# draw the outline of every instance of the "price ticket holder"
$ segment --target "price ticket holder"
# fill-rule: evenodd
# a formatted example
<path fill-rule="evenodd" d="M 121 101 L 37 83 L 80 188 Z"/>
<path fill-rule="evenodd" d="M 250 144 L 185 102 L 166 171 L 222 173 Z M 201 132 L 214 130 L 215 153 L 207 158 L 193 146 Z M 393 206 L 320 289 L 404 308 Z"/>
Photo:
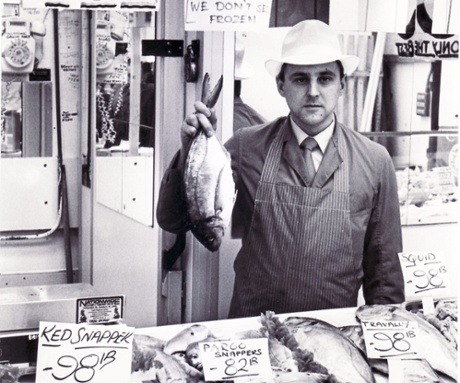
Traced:
<path fill-rule="evenodd" d="M 115 375 L 118 382 L 129 382 L 131 371 L 132 345 L 134 329 L 125 325 L 90 325 L 68 324 L 48 322 L 41 322 L 38 337 L 39 344 L 37 360 L 36 383 L 49 383 L 62 381 L 79 383 L 86 382 L 110 382 Z"/>
<path fill-rule="evenodd" d="M 59 321 L 86 326 L 104 325 L 109 324 L 111 329 L 124 319 L 125 296 L 106 296 L 83 294 L 79 297 L 65 298 L 59 296 L 53 297 L 61 303 L 61 312 L 54 311 L 54 302 L 50 302 L 47 312 L 37 309 L 37 315 L 48 321 Z M 0 332 L 0 379 L 4 376 L 11 376 L 15 379 L 21 378 L 21 382 L 35 382 L 36 365 L 38 357 L 39 341 L 39 333 L 37 329 L 40 323 L 38 318 L 26 327 L 32 330 Z M 30 311 L 35 309 L 35 301 L 31 300 L 29 307 Z M 8 319 L 9 310 L 1 311 Z"/>
<path fill-rule="evenodd" d="M 389 321 L 379 320 L 377 321 L 362 321 L 362 325 L 367 354 L 368 358 L 381 359 L 387 359 L 389 371 L 389 383 L 398 383 L 404 381 L 403 368 L 403 359 L 417 359 L 419 356 L 419 336 L 417 323 L 410 321 Z"/>
<path fill-rule="evenodd" d="M 421 309 L 425 315 L 433 314 L 435 310 L 435 299 L 444 299 L 453 297 L 452 287 L 447 265 L 443 254 L 435 252 L 401 252 L 399 256 L 405 283 L 405 300 L 410 303 L 419 303 Z M 389 371 L 389 383 L 398 383 L 404 380 L 403 370 L 405 359 L 417 359 L 419 354 L 419 330 L 416 322 L 406 321 L 362 321 L 363 332 L 368 358 L 374 358 L 387 359 Z"/>
<path fill-rule="evenodd" d="M 230 379 L 234 380 L 240 378 L 252 378 L 256 377 L 271 379 L 271 369 L 268 346 L 268 338 L 259 339 L 246 339 L 233 341 L 217 342 L 199 342 L 200 352 L 202 359 L 204 375 L 206 381 L 224 381 Z"/>
<path fill-rule="evenodd" d="M 441 252 L 400 252 L 399 256 L 405 283 L 405 300 L 408 302 L 421 301 L 423 312 L 425 314 L 433 314 L 435 311 L 435 300 L 440 299 L 453 298 L 454 294 L 445 255 Z"/>

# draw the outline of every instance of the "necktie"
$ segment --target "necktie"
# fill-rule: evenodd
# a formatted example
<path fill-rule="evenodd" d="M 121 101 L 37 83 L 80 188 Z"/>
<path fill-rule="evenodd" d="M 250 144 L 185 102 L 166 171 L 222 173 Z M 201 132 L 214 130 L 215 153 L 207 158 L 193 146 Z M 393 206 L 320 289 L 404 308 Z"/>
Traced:
<path fill-rule="evenodd" d="M 315 176 L 316 172 L 313 161 L 312 155 L 312 151 L 319 147 L 317 142 L 314 138 L 310 137 L 307 137 L 300 145 L 303 150 L 304 150 L 306 163 L 307 167 L 306 169 L 307 171 L 307 176 L 308 186 L 312 186 L 311 185 Z"/>

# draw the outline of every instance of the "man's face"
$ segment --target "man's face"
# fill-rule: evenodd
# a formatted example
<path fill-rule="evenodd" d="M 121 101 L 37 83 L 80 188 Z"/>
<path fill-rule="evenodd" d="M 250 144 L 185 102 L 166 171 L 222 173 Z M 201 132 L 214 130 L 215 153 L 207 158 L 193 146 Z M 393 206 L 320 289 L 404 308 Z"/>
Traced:
<path fill-rule="evenodd" d="M 341 79 L 338 65 L 335 61 L 330 63 L 314 65 L 293 65 L 289 64 L 285 65 L 284 79 L 277 78 L 277 84 L 279 93 L 285 98 L 291 112 L 291 116 L 296 124 L 309 135 L 315 135 L 325 129 L 332 122 L 333 114 L 338 102 L 338 98 L 342 95 L 344 87 L 344 79 Z"/>

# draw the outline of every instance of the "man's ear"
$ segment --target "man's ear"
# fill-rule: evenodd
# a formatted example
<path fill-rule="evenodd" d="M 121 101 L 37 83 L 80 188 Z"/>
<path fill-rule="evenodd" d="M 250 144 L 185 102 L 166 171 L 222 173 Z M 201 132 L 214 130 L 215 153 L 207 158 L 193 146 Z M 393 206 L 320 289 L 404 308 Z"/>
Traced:
<path fill-rule="evenodd" d="M 277 88 L 279 93 L 283 98 L 284 96 L 284 81 L 282 80 L 278 77 L 276 77 Z"/>
<path fill-rule="evenodd" d="M 340 94 L 343 94 L 345 87 L 346 83 L 346 79 L 347 77 L 345 74 L 340 81 Z"/>

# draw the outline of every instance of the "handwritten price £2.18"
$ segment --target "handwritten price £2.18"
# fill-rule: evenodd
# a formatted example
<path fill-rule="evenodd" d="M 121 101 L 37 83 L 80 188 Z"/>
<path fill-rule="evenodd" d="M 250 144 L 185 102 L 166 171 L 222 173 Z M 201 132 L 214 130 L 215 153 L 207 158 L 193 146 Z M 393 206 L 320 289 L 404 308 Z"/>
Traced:
<path fill-rule="evenodd" d="M 112 363 L 116 361 L 116 350 L 110 350 L 100 356 L 94 353 L 84 356 L 78 360 L 75 356 L 67 355 L 61 356 L 56 362 L 58 367 L 53 369 L 52 377 L 60 382 L 73 376 L 73 378 L 76 382 L 83 383 L 90 382 L 94 377 L 97 371 L 102 369 Z"/>

